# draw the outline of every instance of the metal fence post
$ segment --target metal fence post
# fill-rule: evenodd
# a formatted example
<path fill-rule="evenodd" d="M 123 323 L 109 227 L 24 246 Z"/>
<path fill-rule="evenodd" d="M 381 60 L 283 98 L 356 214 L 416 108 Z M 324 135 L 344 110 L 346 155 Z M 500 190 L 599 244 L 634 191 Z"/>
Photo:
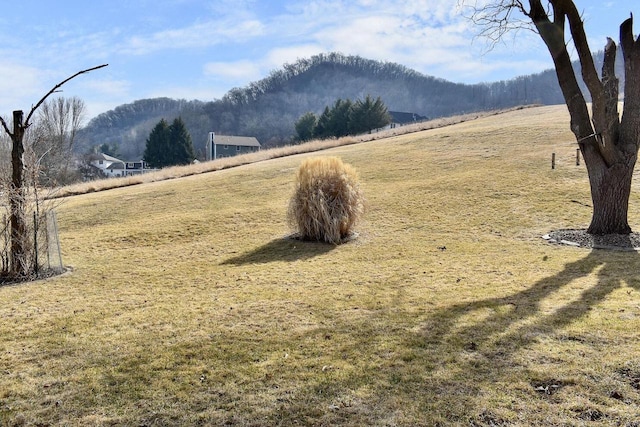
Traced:
<path fill-rule="evenodd" d="M 38 240 L 37 236 L 38 232 L 37 215 L 37 212 L 33 211 L 34 231 L 34 255 L 35 259 L 34 272 L 36 276 L 38 275 L 39 271 L 38 246 Z"/>

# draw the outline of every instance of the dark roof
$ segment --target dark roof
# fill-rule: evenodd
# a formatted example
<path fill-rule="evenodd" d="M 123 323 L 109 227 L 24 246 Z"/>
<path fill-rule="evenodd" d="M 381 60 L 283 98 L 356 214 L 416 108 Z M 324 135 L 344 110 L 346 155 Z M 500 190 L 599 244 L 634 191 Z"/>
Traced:
<path fill-rule="evenodd" d="M 113 163 L 106 168 L 108 169 L 125 169 L 125 164 L 122 162 L 115 162 Z"/>
<path fill-rule="evenodd" d="M 429 118 L 415 113 L 405 112 L 389 111 L 390 116 L 391 115 L 393 124 L 394 123 L 404 124 L 411 123 L 426 120 Z"/>
<path fill-rule="evenodd" d="M 214 137 L 214 143 L 217 145 L 230 145 L 239 146 L 260 147 L 261 145 L 255 137 L 236 136 L 220 135 L 216 134 Z"/>

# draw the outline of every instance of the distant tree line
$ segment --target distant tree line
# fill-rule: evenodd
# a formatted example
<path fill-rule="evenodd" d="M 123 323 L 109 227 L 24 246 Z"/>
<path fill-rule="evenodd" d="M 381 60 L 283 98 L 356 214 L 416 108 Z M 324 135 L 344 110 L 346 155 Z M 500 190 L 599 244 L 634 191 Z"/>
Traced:
<path fill-rule="evenodd" d="M 359 134 L 383 127 L 392 122 L 387 108 L 379 97 L 375 100 L 368 94 L 365 99 L 355 101 L 339 99 L 335 101 L 332 107 L 326 106 L 319 118 L 312 112 L 308 112 L 301 116 L 295 124 L 298 141 L 307 141 L 315 138 L 324 139 L 333 137 L 337 138 L 349 135 Z"/>
<path fill-rule="evenodd" d="M 389 110 L 407 112 L 434 118 L 469 112 L 504 108 L 526 104 L 560 104 L 564 102 L 554 70 L 495 82 L 470 85 L 454 83 L 417 72 L 401 65 L 334 53 L 326 53 L 285 65 L 268 76 L 243 88 L 233 88 L 220 99 L 211 102 L 178 100 L 163 98 L 141 100 L 120 106 L 96 117 L 78 133 L 77 151 L 93 151 L 105 143 L 117 148 L 122 157 L 133 160 L 141 158 L 146 145 L 145 138 L 162 117 L 171 120 L 181 116 L 192 137 L 196 156 L 204 158 L 207 136 L 212 131 L 224 135 L 255 136 L 265 148 L 291 143 L 298 135 L 294 125 L 306 111 L 321 116 L 323 106 L 330 105 L 337 99 L 358 99 L 366 94 L 383 99 Z M 596 65 L 602 62 L 602 52 L 595 55 Z"/>

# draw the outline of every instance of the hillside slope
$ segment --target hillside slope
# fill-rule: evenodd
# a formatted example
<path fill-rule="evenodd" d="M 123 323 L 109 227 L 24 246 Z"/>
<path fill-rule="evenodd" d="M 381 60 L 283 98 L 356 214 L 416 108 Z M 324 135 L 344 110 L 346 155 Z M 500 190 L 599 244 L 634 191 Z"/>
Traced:
<path fill-rule="evenodd" d="M 290 141 L 295 134 L 294 123 L 303 114 L 309 111 L 318 113 L 339 98 L 357 100 L 370 95 L 376 97 L 380 96 L 390 110 L 409 112 L 432 118 L 484 110 L 489 110 L 527 104 L 555 104 L 563 102 L 553 70 L 508 81 L 471 85 L 459 84 L 421 74 L 398 64 L 370 60 L 359 57 L 331 53 L 316 56 L 283 66 L 266 77 L 243 88 L 233 88 L 222 99 L 211 102 L 169 100 L 165 98 L 138 101 L 102 114 L 93 119 L 79 135 L 79 149 L 84 152 L 91 147 L 105 143 L 118 144 L 123 155 L 135 158 L 141 156 L 145 141 L 153 125 L 164 117 L 170 121 L 177 116 L 182 116 L 192 136 L 197 151 L 203 153 L 207 132 L 214 131 L 218 133 L 254 136 L 264 145 L 279 145 Z"/>
<path fill-rule="evenodd" d="M 122 156 L 133 159 L 140 158 L 150 130 L 162 117 L 170 121 L 181 115 L 193 139 L 196 150 L 203 159 L 207 135 L 211 130 L 221 134 L 255 136 L 264 146 L 275 146 L 290 142 L 295 134 L 294 123 L 303 114 L 310 111 L 320 114 L 324 107 L 332 104 L 338 99 L 362 99 L 367 95 L 380 96 L 390 110 L 414 113 L 431 118 L 534 104 L 552 105 L 564 103 L 554 70 L 518 77 L 511 80 L 469 85 L 455 83 L 422 74 L 398 64 L 370 60 L 356 56 L 347 56 L 336 53 L 328 53 L 286 64 L 266 77 L 243 88 L 232 88 L 222 99 L 210 102 L 177 100 L 162 98 L 142 100 L 120 106 L 93 119 L 79 134 L 78 150 L 82 153 L 105 143 L 118 145 Z M 621 77 L 620 88 L 624 87 L 623 64 L 618 54 L 617 75 Z M 599 52 L 594 55 L 597 69 L 601 68 L 603 53 Z"/>
<path fill-rule="evenodd" d="M 638 343 L 640 336 L 640 285 L 635 272 L 640 269 L 638 253 L 594 251 L 548 244 L 539 237 L 552 229 L 586 227 L 590 216 L 588 183 L 584 166 L 575 166 L 575 147 L 564 106 L 522 110 L 438 129 L 273 160 L 207 174 L 68 198 L 58 210 L 63 253 L 73 272 L 47 281 L 0 288 L 0 425 L 330 425 L 334 426 L 497 425 L 634 425 L 640 418 Z M 357 169 L 369 205 L 356 240 L 336 246 L 289 240 L 285 216 L 296 169 L 304 157 L 335 154 Z M 640 227 L 640 194 L 635 181 L 630 213 L 631 226 Z M 556 152 L 557 169 L 550 170 L 551 152 Z"/>

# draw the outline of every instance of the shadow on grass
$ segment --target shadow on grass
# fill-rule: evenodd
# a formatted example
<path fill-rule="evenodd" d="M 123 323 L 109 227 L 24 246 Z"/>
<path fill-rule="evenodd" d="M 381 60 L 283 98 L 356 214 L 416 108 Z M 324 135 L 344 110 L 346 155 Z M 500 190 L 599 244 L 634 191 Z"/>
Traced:
<path fill-rule="evenodd" d="M 530 388 L 509 392 L 511 396 L 551 395 L 562 388 L 574 384 L 573 376 L 566 377 L 565 365 L 573 360 L 574 352 L 554 353 L 554 342 L 566 348 L 569 342 L 585 349 L 586 354 L 596 354 L 599 346 L 603 344 L 610 345 L 616 338 L 608 339 L 613 330 L 587 332 L 580 328 L 575 332 L 563 330 L 586 316 L 615 291 L 626 286 L 640 292 L 640 279 L 637 274 L 640 264 L 640 255 L 634 251 L 591 250 L 584 258 L 568 263 L 556 274 L 542 279 L 520 292 L 502 297 L 487 298 L 468 302 L 455 303 L 432 313 L 423 327 L 407 344 L 424 357 L 423 362 L 448 379 L 444 383 L 453 389 L 452 394 L 463 393 L 469 383 L 482 392 L 498 395 L 513 387 L 515 383 L 528 383 Z M 584 397 L 583 406 L 575 408 L 578 420 L 591 413 L 599 413 L 600 401 L 609 397 L 595 386 Z M 472 416 L 477 425 L 500 425 L 509 423 L 498 417 L 496 422 L 487 424 L 479 421 L 483 416 L 493 416 L 491 411 L 483 412 L 472 404 L 464 410 L 466 416 Z M 566 295 L 555 296 L 574 282 L 592 275 L 597 278 L 596 283 L 581 288 L 575 285 Z M 567 302 L 556 308 L 546 309 L 545 303 L 555 298 L 566 298 Z M 524 359 L 521 349 L 528 352 Z M 626 417 L 618 419 L 623 425 Z M 594 360 L 594 364 L 608 363 Z M 611 381 L 616 377 L 611 370 Z"/>
<path fill-rule="evenodd" d="M 366 425 L 429 426 L 584 425 L 589 416 L 597 416 L 608 396 L 592 396 L 596 392 L 584 391 L 561 422 L 541 422 L 554 411 L 562 412 L 548 396 L 564 384 L 548 372 L 549 378 L 539 378 L 542 364 L 536 357 L 544 351 L 532 351 L 531 361 L 516 360 L 515 351 L 534 345 L 541 335 L 553 335 L 563 327 L 577 320 L 624 284 L 640 291 L 640 281 L 634 273 L 640 269 L 639 254 L 594 250 L 577 261 L 566 264 L 562 270 L 508 296 L 459 302 L 428 314 L 431 325 L 415 331 L 415 311 L 400 313 L 401 307 L 353 307 L 351 315 L 341 310 L 316 310 L 310 306 L 310 321 L 302 328 L 292 330 L 288 339 L 263 327 L 239 336 L 235 329 L 225 327 L 208 342 L 181 342 L 172 350 L 185 375 L 191 371 L 192 359 L 205 361 L 210 370 L 198 379 L 182 378 L 191 397 L 190 405 L 199 419 L 213 425 L 326 425 L 343 426 Z M 224 264 L 264 263 L 279 260 L 292 261 L 314 257 L 331 251 L 335 246 L 287 239 L 276 239 L 250 252 L 228 260 Z M 174 395 L 154 391 L 146 394 L 138 424 L 196 424 L 187 411 L 172 412 Z M 574 298 L 554 312 L 544 311 L 544 301 L 575 281 L 591 275 L 597 277 L 596 284 L 573 293 Z M 135 390 L 132 380 L 140 366 L 152 362 L 137 356 L 132 360 L 124 360 L 106 390 Z M 629 414 L 609 414 L 606 423 L 632 426 Z M 168 382 L 181 377 L 173 371 L 166 373 Z M 586 337 L 563 335 L 559 339 L 578 340 Z M 535 383 L 526 389 L 521 382 L 552 380 Z M 557 355 L 558 359 L 574 357 L 569 353 Z M 535 411 L 550 411 L 536 418 Z M 526 394 L 535 396 L 532 401 L 526 401 Z M 523 415 L 509 415 L 524 410 Z"/>
<path fill-rule="evenodd" d="M 466 303 L 455 304 L 434 315 L 430 327 L 425 329 L 425 335 L 440 341 L 446 334 L 454 334 L 458 339 L 466 339 L 465 345 L 471 348 L 478 346 L 496 336 L 500 336 L 499 341 L 514 351 L 535 341 L 540 334 L 551 333 L 583 317 L 596 305 L 604 300 L 609 294 L 627 284 L 640 292 L 640 282 L 636 273 L 640 258 L 636 251 L 621 252 L 597 250 L 592 250 L 585 258 L 566 264 L 563 270 L 554 275 L 536 282 L 533 286 L 515 294 L 497 298 L 489 298 Z M 584 290 L 577 298 L 549 314 L 543 313 L 540 307 L 543 301 L 575 280 L 591 275 L 597 270 L 597 284 Z M 484 319 L 461 328 L 455 326 L 461 318 L 484 309 L 489 309 L 494 312 Z"/>
<path fill-rule="evenodd" d="M 595 339 L 601 345 L 600 332 L 562 332 L 564 328 L 584 317 L 613 292 L 626 285 L 640 292 L 640 280 L 635 273 L 640 267 L 640 257 L 637 253 L 593 250 L 577 261 L 568 263 L 557 273 L 528 285 L 526 289 L 503 297 L 486 298 L 468 302 L 457 302 L 428 314 L 427 323 L 416 331 L 398 311 L 402 308 L 358 310 L 357 317 L 337 314 L 324 319 L 316 328 L 310 328 L 298 337 L 299 348 L 314 347 L 306 354 L 318 359 L 315 366 L 307 360 L 310 371 L 305 382 L 298 381 L 288 390 L 283 385 L 274 408 L 268 413 L 269 425 L 420 425 L 439 426 L 460 425 L 477 426 L 520 425 L 579 425 L 586 420 L 604 417 L 613 424 L 630 426 L 633 415 L 613 412 L 605 414 L 610 389 L 594 387 L 580 390 L 580 403 L 571 403 L 571 410 L 545 424 L 546 417 L 555 415 L 543 412 L 550 409 L 561 411 L 561 405 L 572 399 L 571 390 L 563 397 L 550 397 L 562 388 L 580 382 L 588 383 L 595 380 L 569 366 L 576 354 L 570 349 L 574 341 L 588 353 L 596 353 L 596 347 L 589 349 Z M 597 277 L 582 289 L 573 285 L 567 294 L 568 301 L 555 310 L 546 310 L 545 303 L 556 298 L 556 293 L 586 277 Z M 547 340 L 558 340 L 571 343 L 566 352 L 555 354 L 547 346 Z M 279 376 L 288 376 L 285 369 L 270 376 L 277 385 Z M 523 359 L 520 349 L 530 351 Z M 575 374 L 566 376 L 567 368 Z"/>
<path fill-rule="evenodd" d="M 225 260 L 221 265 L 238 265 L 268 263 L 272 262 L 281 261 L 290 262 L 309 259 L 329 252 L 337 247 L 331 244 L 316 242 L 304 241 L 290 237 L 286 237 L 274 240 L 247 253 Z"/>

